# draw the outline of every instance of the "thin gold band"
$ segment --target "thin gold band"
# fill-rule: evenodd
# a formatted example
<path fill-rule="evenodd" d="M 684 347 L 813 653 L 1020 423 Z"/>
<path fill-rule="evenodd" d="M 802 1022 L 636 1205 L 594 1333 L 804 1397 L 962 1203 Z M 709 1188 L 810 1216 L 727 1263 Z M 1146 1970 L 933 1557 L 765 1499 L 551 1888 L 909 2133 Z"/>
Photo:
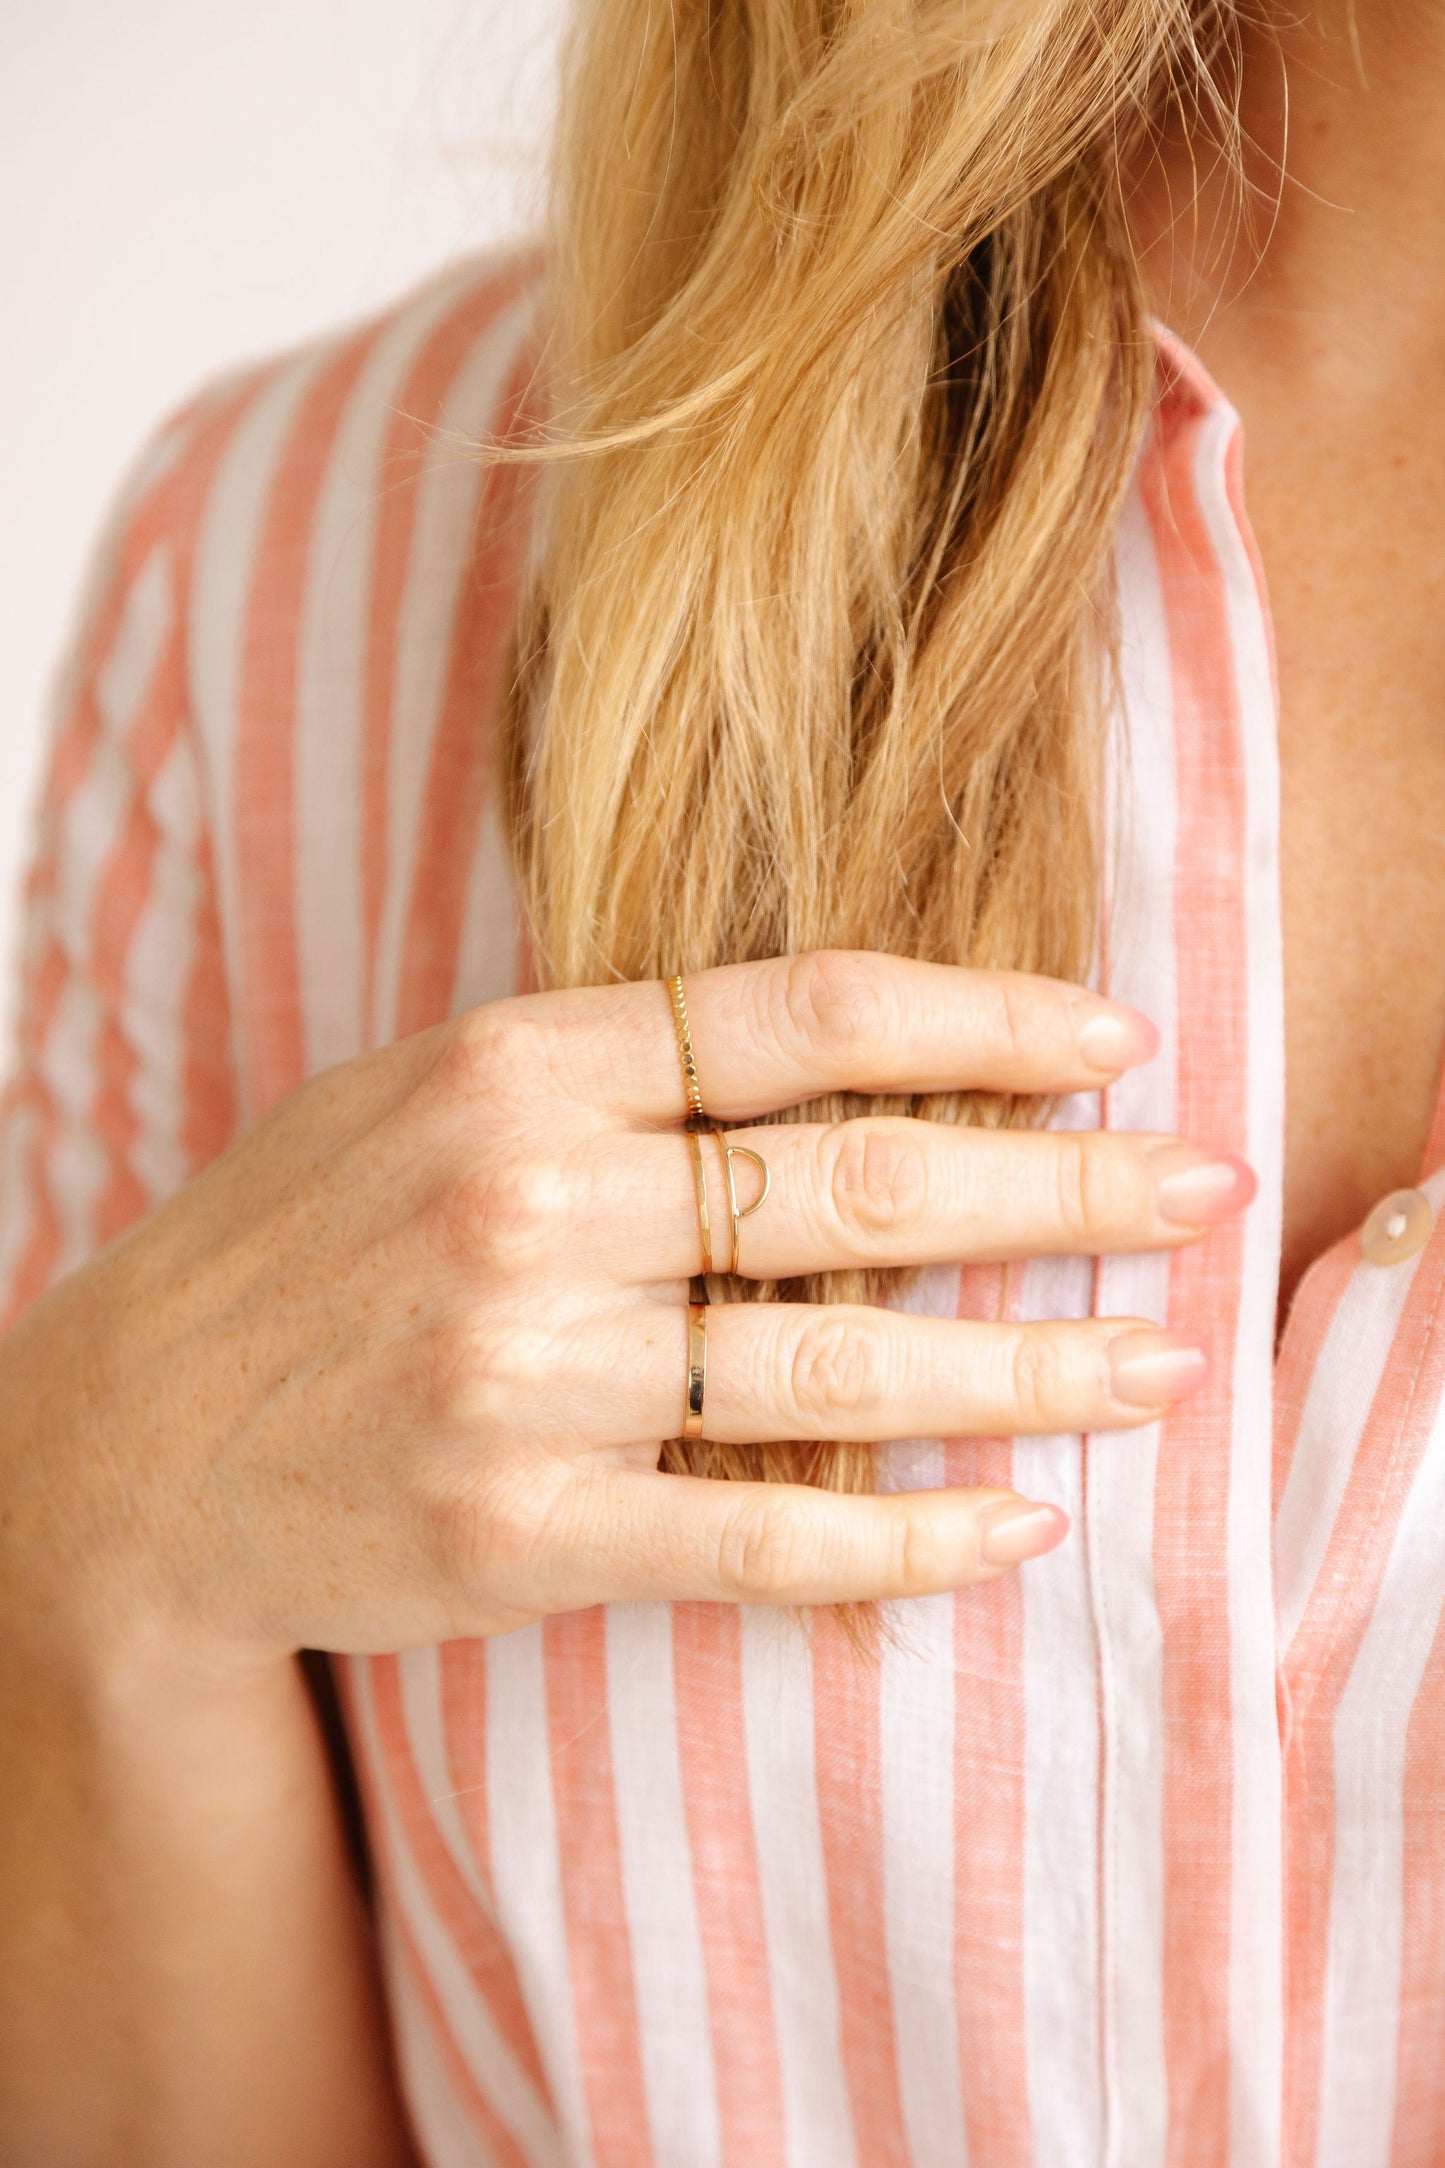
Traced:
<path fill-rule="evenodd" d="M 691 1152 L 702 1255 L 702 1271 L 705 1276 L 713 1274 L 714 1268 L 708 1189 L 700 1136 L 696 1131 L 689 1131 L 687 1135 Z"/>
<path fill-rule="evenodd" d="M 692 1042 L 682 974 L 675 974 L 667 980 L 687 1104 L 687 1121 L 700 1124 L 706 1121 Z"/>
<path fill-rule="evenodd" d="M 682 1436 L 686 1440 L 696 1440 L 702 1436 L 706 1377 L 706 1305 L 699 1303 L 688 1303 L 688 1368 Z"/>
<path fill-rule="evenodd" d="M 770 1170 L 761 1154 L 751 1148 L 723 1144 L 720 1136 L 731 1229 L 731 1256 L 729 1270 L 733 1276 L 740 1273 L 740 1222 L 758 1211 L 768 1198 L 771 1184 Z M 733 1167 L 733 1160 L 740 1157 L 752 1161 L 762 1177 L 762 1189 L 755 1201 L 743 1210 L 739 1211 Z"/>

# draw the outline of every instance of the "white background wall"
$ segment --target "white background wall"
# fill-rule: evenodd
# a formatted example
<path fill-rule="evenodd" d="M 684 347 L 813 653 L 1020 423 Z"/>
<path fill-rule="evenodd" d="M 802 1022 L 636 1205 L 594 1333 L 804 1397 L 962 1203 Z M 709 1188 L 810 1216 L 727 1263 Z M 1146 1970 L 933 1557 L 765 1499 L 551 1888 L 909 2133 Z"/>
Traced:
<path fill-rule="evenodd" d="M 369 309 L 453 254 L 518 231 L 535 215 L 561 0 L 0 0 L 0 953 L 4 959 L 0 1056 L 8 1043 L 16 905 L 47 693 L 90 539 L 126 463 L 157 418 L 217 369 Z"/>

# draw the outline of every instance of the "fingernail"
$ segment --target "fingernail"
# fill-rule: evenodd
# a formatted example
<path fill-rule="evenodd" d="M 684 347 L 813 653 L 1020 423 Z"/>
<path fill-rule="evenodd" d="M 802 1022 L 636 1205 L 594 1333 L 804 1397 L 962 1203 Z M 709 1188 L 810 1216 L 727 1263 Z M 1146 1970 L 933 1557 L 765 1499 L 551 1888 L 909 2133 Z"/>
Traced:
<path fill-rule="evenodd" d="M 1250 1203 L 1257 1192 L 1257 1178 L 1248 1163 L 1234 1154 L 1208 1155 L 1189 1145 L 1173 1144 L 1158 1148 L 1151 1156 L 1155 1171 L 1155 1201 L 1161 1217 L 1177 1223 L 1202 1226 L 1215 1224 L 1237 1213 Z"/>
<path fill-rule="evenodd" d="M 1158 1053 L 1161 1037 L 1153 1023 L 1138 1010 L 1119 1004 L 1097 1007 L 1077 1028 L 1077 1045 L 1086 1063 L 1099 1070 L 1116 1071 L 1149 1061 Z"/>
<path fill-rule="evenodd" d="M 982 1524 L 981 1557 L 985 1563 L 1002 1566 L 1014 1565 L 1052 1550 L 1063 1540 L 1069 1529 L 1069 1517 L 1056 1506 L 1020 1500 L 989 1510 Z"/>
<path fill-rule="evenodd" d="M 1111 1391 L 1116 1399 L 1131 1406 L 1162 1407 L 1184 1398 L 1202 1384 L 1210 1369 L 1206 1349 L 1183 1335 L 1161 1330 L 1135 1329 L 1117 1335 L 1107 1344 Z"/>

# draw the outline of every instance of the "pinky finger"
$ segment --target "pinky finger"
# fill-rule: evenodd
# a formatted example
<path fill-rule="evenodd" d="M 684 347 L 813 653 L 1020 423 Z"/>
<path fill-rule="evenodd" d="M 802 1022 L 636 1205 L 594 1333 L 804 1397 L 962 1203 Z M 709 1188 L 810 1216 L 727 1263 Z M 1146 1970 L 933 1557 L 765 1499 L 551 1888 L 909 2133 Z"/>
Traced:
<path fill-rule="evenodd" d="M 564 1511 L 574 1533 L 554 1532 L 571 1561 L 552 1554 L 566 1581 L 586 1591 L 569 1597 L 567 1606 L 626 1600 L 718 1601 L 791 1607 L 868 1602 L 934 1594 L 993 1580 L 1020 1563 L 1057 1547 L 1069 1530 L 1064 1511 L 1001 1488 L 851 1495 L 794 1484 L 734 1482 L 613 1468 L 583 1476 Z"/>

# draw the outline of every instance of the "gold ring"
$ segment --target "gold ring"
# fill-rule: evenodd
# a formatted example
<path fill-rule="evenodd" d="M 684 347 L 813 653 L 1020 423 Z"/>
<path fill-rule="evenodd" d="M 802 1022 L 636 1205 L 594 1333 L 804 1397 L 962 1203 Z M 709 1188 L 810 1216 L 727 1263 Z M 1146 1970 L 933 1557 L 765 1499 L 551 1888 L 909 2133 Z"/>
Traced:
<path fill-rule="evenodd" d="M 702 1436 L 706 1373 L 706 1305 L 691 1302 L 687 1307 L 688 1329 L 687 1379 L 682 1435 L 685 1440 L 696 1440 Z"/>
<path fill-rule="evenodd" d="M 690 1125 L 704 1125 L 707 1121 L 703 1105 L 692 1042 L 682 975 L 674 974 L 667 982 L 687 1104 L 687 1120 Z"/>
<path fill-rule="evenodd" d="M 751 1148 L 723 1144 L 723 1159 L 731 1227 L 731 1250 L 730 1273 L 735 1276 L 740 1273 L 740 1222 L 758 1211 L 768 1198 L 771 1184 L 770 1170 L 761 1154 Z M 750 1160 L 760 1172 L 763 1185 L 759 1196 L 745 1209 L 739 1211 L 733 1168 L 733 1160 L 740 1157 Z"/>
<path fill-rule="evenodd" d="M 691 1152 L 702 1256 L 702 1272 L 704 1276 L 711 1275 L 714 1270 L 711 1227 L 707 1182 L 699 1132 L 688 1130 L 687 1137 Z"/>

